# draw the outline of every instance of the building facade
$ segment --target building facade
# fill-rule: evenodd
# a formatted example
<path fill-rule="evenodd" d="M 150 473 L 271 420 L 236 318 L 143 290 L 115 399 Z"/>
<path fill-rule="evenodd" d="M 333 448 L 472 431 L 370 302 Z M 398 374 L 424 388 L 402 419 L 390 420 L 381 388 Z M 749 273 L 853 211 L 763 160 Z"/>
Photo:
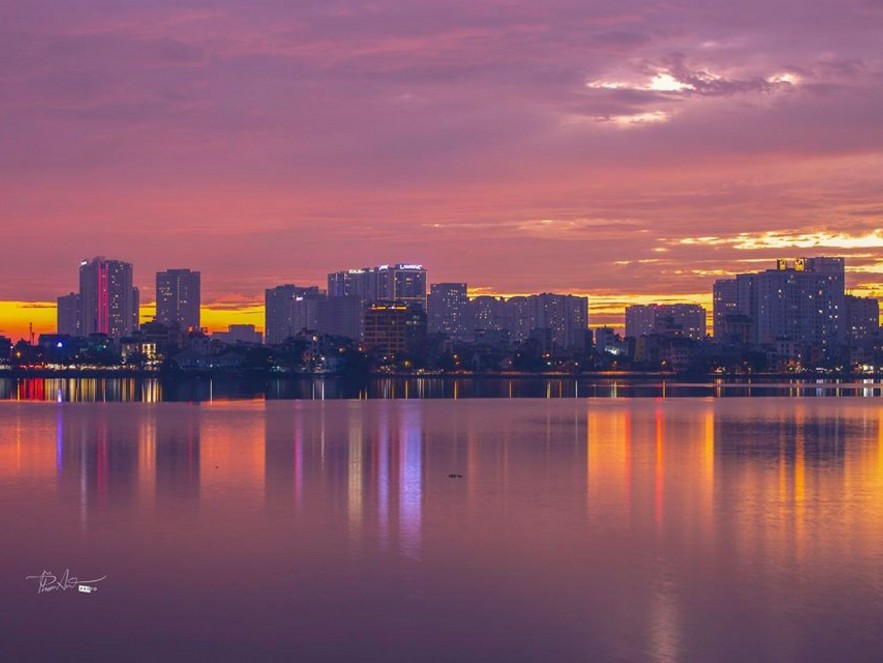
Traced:
<path fill-rule="evenodd" d="M 57 333 L 61 335 L 65 335 L 77 337 L 81 336 L 80 311 L 80 296 L 76 293 L 71 293 L 68 295 L 61 296 L 57 298 Z"/>
<path fill-rule="evenodd" d="M 364 344 L 367 349 L 383 356 L 390 357 L 410 352 L 427 337 L 427 318 L 422 306 L 417 303 L 398 302 L 379 302 L 368 304 L 365 309 L 364 318 Z"/>
<path fill-rule="evenodd" d="M 455 340 L 463 340 L 468 338 L 470 324 L 468 320 L 469 314 L 469 301 L 467 293 L 467 283 L 440 283 L 431 285 L 427 303 L 428 329 L 430 334 L 442 333 Z"/>
<path fill-rule="evenodd" d="M 422 265 L 401 263 L 394 265 L 385 265 L 340 271 L 328 274 L 328 297 L 354 296 L 362 298 L 364 302 L 395 301 L 418 304 L 426 309 L 426 297 L 427 275 Z"/>
<path fill-rule="evenodd" d="M 319 286 L 302 287 L 291 284 L 284 284 L 265 290 L 265 339 L 267 344 L 278 344 L 288 338 L 296 335 L 303 327 L 304 318 L 303 307 L 298 307 L 297 314 L 295 309 L 296 303 L 299 299 L 320 297 Z"/>
<path fill-rule="evenodd" d="M 879 335 L 880 328 L 879 321 L 879 301 L 874 298 L 869 298 L 845 295 L 845 304 L 846 334 L 848 342 L 860 344 L 870 342 Z"/>
<path fill-rule="evenodd" d="M 187 269 L 172 269 L 156 273 L 156 291 L 157 303 L 156 320 L 165 324 L 176 322 L 185 330 L 189 329 L 198 330 L 200 326 L 200 315 L 201 295 L 200 272 Z"/>
<path fill-rule="evenodd" d="M 775 268 L 756 273 L 740 274 L 733 279 L 716 282 L 714 291 L 715 305 L 715 324 L 720 326 L 721 339 L 726 342 L 724 328 L 742 327 L 747 324 L 749 331 L 747 335 L 750 343 L 769 346 L 785 343 L 805 344 L 819 348 L 823 354 L 829 354 L 846 341 L 848 328 L 845 289 L 845 263 L 842 257 L 815 257 L 790 260 L 778 259 Z M 736 316 L 726 326 L 723 321 L 730 316 Z"/>
<path fill-rule="evenodd" d="M 701 341 L 706 335 L 706 310 L 701 306 L 694 304 L 677 304 L 656 304 L 628 306 L 625 311 L 625 337 L 638 338 L 642 336 L 658 335 L 688 338 Z"/>
<path fill-rule="evenodd" d="M 130 263 L 99 257 L 89 260 L 82 260 L 80 267 L 79 281 L 80 325 L 81 335 L 86 336 L 97 333 L 105 334 L 114 339 L 119 339 L 130 334 L 138 328 L 139 312 L 139 299 L 138 290 L 133 287 L 133 269 Z"/>

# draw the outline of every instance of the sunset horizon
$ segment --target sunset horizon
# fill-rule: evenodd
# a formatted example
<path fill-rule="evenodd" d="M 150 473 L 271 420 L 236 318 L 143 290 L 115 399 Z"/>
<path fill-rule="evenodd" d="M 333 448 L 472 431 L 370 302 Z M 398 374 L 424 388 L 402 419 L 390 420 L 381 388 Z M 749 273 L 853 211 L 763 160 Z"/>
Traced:
<path fill-rule="evenodd" d="M 76 289 L 76 261 L 100 254 L 133 263 L 143 303 L 152 303 L 153 273 L 178 264 L 204 273 L 203 299 L 210 328 L 258 320 L 263 289 L 282 283 L 324 284 L 325 273 L 338 269 L 405 259 L 427 265 L 431 282 L 464 281 L 478 293 L 563 292 L 589 295 L 594 324 L 615 324 L 625 303 L 665 298 L 708 304 L 714 279 L 765 267 L 778 257 L 837 255 L 847 259 L 847 287 L 857 295 L 883 297 L 883 215 L 878 194 L 883 172 L 881 5 L 873 0 L 816 3 L 799 9 L 784 3 L 616 3 L 444 2 L 422 7 L 386 0 L 368 5 L 131 2 L 109 9 L 97 1 L 66 7 L 37 2 L 0 4 L 0 42 L 13 65 L 1 73 L 0 208 L 7 247 L 0 273 L 0 333 L 22 336 L 29 324 L 47 332 L 55 297 Z"/>

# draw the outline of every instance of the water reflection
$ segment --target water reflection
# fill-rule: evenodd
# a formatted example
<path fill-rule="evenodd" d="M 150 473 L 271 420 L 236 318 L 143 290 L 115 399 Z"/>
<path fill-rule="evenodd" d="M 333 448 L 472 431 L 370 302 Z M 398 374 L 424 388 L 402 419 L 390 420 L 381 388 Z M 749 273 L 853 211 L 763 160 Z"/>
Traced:
<path fill-rule="evenodd" d="M 61 607 L 72 638 L 112 639 L 115 620 L 95 618 L 129 613 L 144 631 L 179 628 L 161 618 L 171 592 L 186 597 L 190 612 L 175 612 L 182 633 L 192 629 L 196 650 L 221 654 L 232 636 L 274 644 L 305 656 L 356 657 L 367 649 L 386 659 L 414 660 L 430 646 L 452 657 L 468 654 L 516 660 L 654 659 L 669 660 L 867 658 L 883 649 L 875 620 L 883 589 L 878 571 L 883 535 L 883 410 L 863 399 L 709 399 L 238 402 L 139 404 L 6 403 L 0 406 L 0 503 L 19 505 L 0 514 L 0 564 L 23 577 L 33 565 L 88 563 L 117 579 L 113 595 L 89 613 Z M 20 585 L 0 579 L 13 653 L 23 653 L 41 627 L 46 603 L 23 603 Z M 409 638 L 393 638 L 397 623 L 408 626 Z"/>
<path fill-rule="evenodd" d="M 629 378 L 595 377 L 521 377 L 412 377 L 351 379 L 341 378 L 303 378 L 271 379 L 240 377 L 163 379 L 149 378 L 0 378 L 0 400 L 75 402 L 211 402 L 217 400 L 285 400 L 394 399 L 531 398 L 560 399 L 566 398 L 705 397 L 787 396 L 792 397 L 856 397 L 875 398 L 883 395 L 883 384 L 877 379 L 864 379 L 853 382 L 838 380 L 795 379 L 786 381 L 770 378 L 741 381 L 718 378 L 702 383 L 689 383 L 637 376 Z"/>

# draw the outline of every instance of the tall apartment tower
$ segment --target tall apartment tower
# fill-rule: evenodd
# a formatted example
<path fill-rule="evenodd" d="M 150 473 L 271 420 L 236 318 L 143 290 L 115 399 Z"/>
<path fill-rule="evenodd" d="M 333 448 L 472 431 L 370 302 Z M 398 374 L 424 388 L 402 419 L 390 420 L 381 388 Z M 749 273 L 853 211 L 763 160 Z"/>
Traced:
<path fill-rule="evenodd" d="M 759 273 L 754 276 L 754 302 L 751 316 L 756 343 L 771 343 L 779 339 L 818 344 L 828 352 L 846 340 L 844 258 L 818 257 L 818 258 L 796 259 L 792 265 L 783 260 L 777 261 L 777 268 Z"/>
<path fill-rule="evenodd" d="M 469 300 L 467 294 L 467 283 L 438 283 L 431 286 L 427 304 L 428 324 L 428 333 L 443 333 L 452 339 L 459 340 L 466 338 L 471 329 L 471 325 L 468 319 L 470 311 Z"/>
<path fill-rule="evenodd" d="M 200 272 L 187 269 L 171 269 L 156 273 L 156 291 L 157 303 L 156 320 L 165 324 L 178 322 L 183 330 L 190 329 L 198 330 L 200 326 L 200 305 L 201 301 L 200 282 Z"/>
<path fill-rule="evenodd" d="M 57 297 L 57 333 L 65 335 L 76 336 L 81 336 L 80 313 L 80 298 L 78 294 L 74 293 L 67 295 Z"/>
<path fill-rule="evenodd" d="M 871 341 L 878 335 L 880 327 L 879 322 L 879 303 L 878 299 L 846 295 L 845 300 L 845 317 L 847 325 L 846 332 L 847 340 L 852 343 L 861 343 Z"/>
<path fill-rule="evenodd" d="M 95 333 L 102 333 L 116 339 L 129 335 L 138 328 L 139 304 L 138 289 L 133 287 L 133 269 L 130 263 L 98 257 L 91 259 L 81 261 L 79 277 L 80 284 L 79 293 L 81 335 L 86 336 Z"/>
<path fill-rule="evenodd" d="M 305 298 L 320 298 L 320 292 L 318 286 L 301 287 L 291 284 L 284 284 L 265 290 L 265 325 L 264 338 L 266 344 L 275 344 L 283 342 L 287 338 L 295 335 L 305 326 L 312 326 L 304 322 L 303 315 L 305 307 L 297 304 Z"/>
<path fill-rule="evenodd" d="M 736 275 L 735 279 L 717 281 L 714 288 L 716 336 L 729 317 L 743 317 L 748 327 L 747 342 L 759 344 L 770 344 L 779 341 L 790 341 L 816 345 L 829 354 L 845 342 L 849 325 L 845 292 L 845 259 L 838 257 L 796 258 L 793 262 L 783 259 L 777 260 L 775 269 L 768 269 L 762 272 Z"/>
<path fill-rule="evenodd" d="M 345 270 L 328 274 L 328 297 L 357 296 L 367 302 L 388 301 L 398 301 L 410 304 L 417 304 L 426 309 L 426 289 L 427 273 L 421 264 L 396 264 Z"/>
<path fill-rule="evenodd" d="M 547 330 L 552 343 L 564 349 L 573 349 L 584 351 L 586 347 L 589 318 L 587 297 L 571 295 L 564 295 L 549 293 L 536 294 L 536 329 Z"/>

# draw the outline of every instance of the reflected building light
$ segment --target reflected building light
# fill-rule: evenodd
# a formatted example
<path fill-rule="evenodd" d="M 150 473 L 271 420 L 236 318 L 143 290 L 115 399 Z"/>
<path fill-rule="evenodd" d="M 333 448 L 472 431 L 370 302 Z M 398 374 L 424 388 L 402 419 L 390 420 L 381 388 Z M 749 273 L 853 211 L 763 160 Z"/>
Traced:
<path fill-rule="evenodd" d="M 138 446 L 138 460 L 139 494 L 144 505 L 154 507 L 156 494 L 156 464 L 157 444 L 156 409 L 143 413 L 140 420 Z"/>
<path fill-rule="evenodd" d="M 591 519 L 613 514 L 619 524 L 627 524 L 631 518 L 632 426 L 630 410 L 609 410 L 605 408 L 597 410 L 589 408 L 586 414 L 586 483 L 587 517 Z"/>
<path fill-rule="evenodd" d="M 320 410 L 320 466 L 324 472 L 325 462 L 326 437 L 325 422 L 326 412 L 323 403 Z"/>
<path fill-rule="evenodd" d="M 663 517 L 664 466 L 664 417 L 661 405 L 656 407 L 656 452 L 655 475 L 655 510 L 657 533 L 661 532 Z"/>
<path fill-rule="evenodd" d="M 62 406 L 57 408 L 56 423 L 56 468 L 59 479 L 62 473 L 63 461 L 63 439 L 64 427 L 63 410 Z"/>
<path fill-rule="evenodd" d="M 302 505 L 303 497 L 303 444 L 304 440 L 303 421 L 303 413 L 299 411 L 302 409 L 298 400 L 295 421 L 294 439 L 295 451 L 294 457 L 295 465 L 294 470 L 295 492 L 295 503 L 298 508 Z"/>
<path fill-rule="evenodd" d="M 661 580 L 653 594 L 653 598 L 650 606 L 650 643 L 653 660 L 662 661 L 674 661 L 681 660 L 684 654 L 681 650 L 679 627 L 678 604 L 674 586 L 671 580 Z"/>
<path fill-rule="evenodd" d="M 103 505 L 107 497 L 107 491 L 109 479 L 108 464 L 108 439 L 107 420 L 105 417 L 98 427 L 96 439 L 96 497 L 98 505 Z"/>
<path fill-rule="evenodd" d="M 362 410 L 356 405 L 349 410 L 347 484 L 348 488 L 347 495 L 349 531 L 352 544 L 358 538 L 361 532 L 363 480 L 362 425 L 361 414 Z"/>
<path fill-rule="evenodd" d="M 806 480 L 805 455 L 805 418 L 802 404 L 796 410 L 795 414 L 796 422 L 794 477 L 794 509 L 795 543 L 794 550 L 798 561 L 802 561 L 804 532 Z"/>
<path fill-rule="evenodd" d="M 142 402 L 149 403 L 155 403 L 163 401 L 162 400 L 161 382 L 153 377 L 144 381 L 141 386 L 140 398 Z"/>
<path fill-rule="evenodd" d="M 399 484 L 399 533 L 402 553 L 409 558 L 418 559 L 420 555 L 422 518 L 422 433 L 421 410 L 408 403 L 402 403 L 399 439 L 400 443 Z"/>
<path fill-rule="evenodd" d="M 378 464 L 377 469 L 378 503 L 378 522 L 380 543 L 381 549 L 386 550 L 388 546 L 389 534 L 390 469 L 390 434 L 387 405 L 385 401 L 378 414 Z"/>
<path fill-rule="evenodd" d="M 80 468 L 80 519 L 81 529 L 85 531 L 88 517 L 88 481 L 87 444 L 85 436 L 85 431 L 83 429 L 79 444 Z"/>
<path fill-rule="evenodd" d="M 710 537 L 714 527 L 715 464 L 715 403 L 709 403 L 703 419 L 703 431 L 701 461 L 702 471 L 701 497 L 702 501 L 701 508 L 703 515 L 701 526 L 700 536 Z M 711 540 L 706 541 L 711 545 Z"/>

